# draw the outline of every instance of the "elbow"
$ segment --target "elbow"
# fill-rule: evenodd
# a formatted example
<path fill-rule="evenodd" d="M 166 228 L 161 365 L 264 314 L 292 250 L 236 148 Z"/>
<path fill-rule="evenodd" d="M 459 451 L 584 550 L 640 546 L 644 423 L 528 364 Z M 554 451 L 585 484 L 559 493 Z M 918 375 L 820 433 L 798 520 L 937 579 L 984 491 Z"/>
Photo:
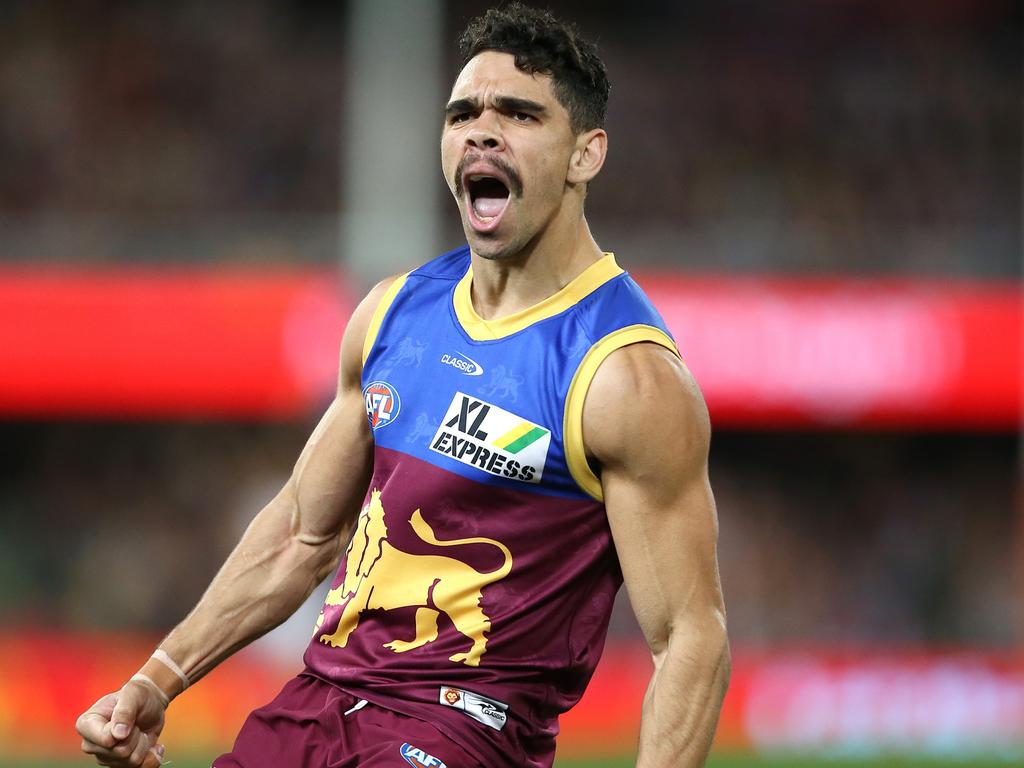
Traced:
<path fill-rule="evenodd" d="M 708 648 L 709 668 L 713 669 L 712 680 L 713 696 L 717 697 L 717 706 L 721 706 L 730 683 L 732 668 L 732 661 L 730 645 L 726 628 L 724 612 L 720 612 L 718 621 L 714 622 L 714 629 L 709 631 Z"/>
<path fill-rule="evenodd" d="M 720 680 L 721 695 L 724 696 L 731 677 L 732 665 L 732 660 L 724 609 L 715 610 L 707 631 L 708 655 L 716 660 L 716 678 Z"/>
<path fill-rule="evenodd" d="M 723 699 L 730 683 L 732 670 L 732 661 L 730 645 L 727 636 L 723 634 L 719 658 L 720 697 Z"/>
<path fill-rule="evenodd" d="M 334 537 L 330 542 L 324 544 L 320 547 L 318 563 L 317 562 L 316 579 L 317 583 L 321 582 L 333 573 L 337 567 L 344 549 L 340 535 Z"/>
<path fill-rule="evenodd" d="M 297 577 L 307 580 L 312 584 L 311 589 L 329 575 L 337 567 L 343 548 L 340 534 L 336 533 L 326 536 L 312 536 L 296 530 L 279 531 L 272 542 L 268 540 L 266 552 L 273 551 L 274 568 L 282 578 Z"/>
<path fill-rule="evenodd" d="M 656 669 L 668 657 L 682 659 L 704 670 L 703 674 L 719 692 L 719 697 L 724 697 L 731 675 L 732 661 L 724 611 L 712 610 L 701 616 L 690 615 L 672 624 L 669 628 L 664 643 L 650 645 Z"/>
<path fill-rule="evenodd" d="M 287 521 L 287 545 L 295 565 L 300 568 L 312 569 L 318 583 L 328 576 L 337 565 L 343 549 L 342 531 L 336 529 L 317 530 L 303 514 L 294 481 L 290 481 L 275 501 L 281 504 L 280 520 Z"/>
<path fill-rule="evenodd" d="M 290 545 L 295 555 L 295 559 L 313 571 L 314 577 L 317 584 L 331 574 L 339 562 L 343 548 L 340 534 L 336 532 L 328 535 L 313 535 L 300 531 L 292 533 Z"/>

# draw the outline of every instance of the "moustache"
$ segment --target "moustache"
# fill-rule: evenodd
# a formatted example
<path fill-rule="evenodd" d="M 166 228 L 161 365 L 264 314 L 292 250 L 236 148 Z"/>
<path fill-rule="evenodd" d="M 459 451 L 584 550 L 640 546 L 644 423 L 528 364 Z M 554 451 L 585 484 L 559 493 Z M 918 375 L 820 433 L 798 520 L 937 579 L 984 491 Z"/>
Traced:
<path fill-rule="evenodd" d="M 502 171 L 507 179 L 511 193 L 518 197 L 522 197 L 523 187 L 521 177 L 509 163 L 499 156 L 486 157 L 479 155 L 466 155 L 460 161 L 454 175 L 454 185 L 456 196 L 462 198 L 464 191 L 463 181 L 465 168 L 472 163 L 484 159 L 490 164 Z"/>

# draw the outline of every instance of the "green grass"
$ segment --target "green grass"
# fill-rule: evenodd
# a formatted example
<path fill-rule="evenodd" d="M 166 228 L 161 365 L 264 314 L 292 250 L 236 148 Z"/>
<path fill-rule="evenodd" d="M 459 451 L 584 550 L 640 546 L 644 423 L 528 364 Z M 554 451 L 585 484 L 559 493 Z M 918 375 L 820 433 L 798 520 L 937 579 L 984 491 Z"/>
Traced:
<path fill-rule="evenodd" d="M 890 756 L 877 758 L 853 759 L 838 759 L 819 757 L 797 756 L 763 757 L 747 755 L 717 755 L 711 757 L 707 763 L 707 768 L 925 768 L 1008 768 L 1012 763 L 1008 761 L 987 761 L 974 758 L 961 760 L 915 759 Z M 559 761 L 555 768 L 633 768 L 633 762 L 628 759 L 619 759 L 576 761 Z"/>
<path fill-rule="evenodd" d="M 745 756 L 717 756 L 708 761 L 707 768 L 815 768 L 819 765 L 823 768 L 1007 768 L 1012 764 L 1008 761 L 988 761 L 971 757 L 960 760 L 945 759 L 905 758 L 893 756 L 858 759 L 839 759 L 823 757 L 755 757 Z"/>
<path fill-rule="evenodd" d="M 717 755 L 708 760 L 707 768 L 938 768 L 1007 768 L 1012 765 L 1012 761 L 980 760 L 975 758 L 960 760 L 918 759 L 890 757 L 857 760 L 814 757 L 777 757 L 771 758 L 742 755 Z M 0 768 L 83 768 L 94 763 L 86 759 L 57 761 L 10 760 L 0 757 Z M 577 761 L 563 760 L 556 763 L 556 768 L 632 768 L 633 762 L 628 758 Z M 172 768 L 210 768 L 210 759 L 172 759 Z"/>

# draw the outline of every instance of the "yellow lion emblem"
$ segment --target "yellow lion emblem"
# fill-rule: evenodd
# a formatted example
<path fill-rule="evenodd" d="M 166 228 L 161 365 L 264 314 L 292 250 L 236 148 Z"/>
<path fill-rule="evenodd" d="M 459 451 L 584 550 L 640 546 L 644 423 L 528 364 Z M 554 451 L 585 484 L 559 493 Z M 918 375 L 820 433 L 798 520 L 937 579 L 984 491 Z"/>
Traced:
<path fill-rule="evenodd" d="M 459 632 L 474 642 L 469 651 L 452 655 L 450 661 L 478 666 L 484 653 L 491 624 L 480 606 L 483 588 L 507 576 L 512 566 L 511 553 L 503 543 L 482 537 L 443 541 L 438 540 L 418 509 L 411 515 L 410 524 L 419 538 L 429 544 L 442 547 L 484 543 L 496 547 L 505 556 L 502 565 L 495 571 L 482 573 L 458 559 L 442 555 L 423 555 L 407 553 L 389 544 L 380 490 L 372 490 L 370 503 L 361 511 L 356 530 L 349 545 L 343 583 L 328 593 L 325 606 L 344 605 L 336 631 L 320 635 L 319 640 L 334 647 L 343 647 L 357 627 L 362 611 L 418 606 L 415 616 L 416 637 L 411 641 L 394 640 L 383 646 L 399 654 L 424 645 L 438 638 L 438 614 L 445 613 Z M 323 627 L 324 615 L 322 611 L 316 626 L 316 633 Z"/>

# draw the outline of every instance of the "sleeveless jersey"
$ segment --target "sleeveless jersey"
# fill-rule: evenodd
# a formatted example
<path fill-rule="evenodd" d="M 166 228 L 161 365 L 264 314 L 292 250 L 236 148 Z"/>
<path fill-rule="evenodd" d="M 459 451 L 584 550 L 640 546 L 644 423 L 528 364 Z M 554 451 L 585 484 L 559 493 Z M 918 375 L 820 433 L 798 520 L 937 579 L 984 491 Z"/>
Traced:
<path fill-rule="evenodd" d="M 660 316 L 633 280 L 607 254 L 554 295 L 528 310 L 490 322 L 477 316 L 470 297 L 472 273 L 468 246 L 439 257 L 393 282 L 371 320 L 364 349 L 363 388 L 375 444 L 373 475 L 362 511 L 305 656 L 307 671 L 377 705 L 429 722 L 473 753 L 485 765 L 550 766 L 559 716 L 579 700 L 600 656 L 614 599 L 622 579 L 602 501 L 601 486 L 585 457 L 582 432 L 583 398 L 598 366 L 614 349 L 645 340 L 676 350 Z"/>

